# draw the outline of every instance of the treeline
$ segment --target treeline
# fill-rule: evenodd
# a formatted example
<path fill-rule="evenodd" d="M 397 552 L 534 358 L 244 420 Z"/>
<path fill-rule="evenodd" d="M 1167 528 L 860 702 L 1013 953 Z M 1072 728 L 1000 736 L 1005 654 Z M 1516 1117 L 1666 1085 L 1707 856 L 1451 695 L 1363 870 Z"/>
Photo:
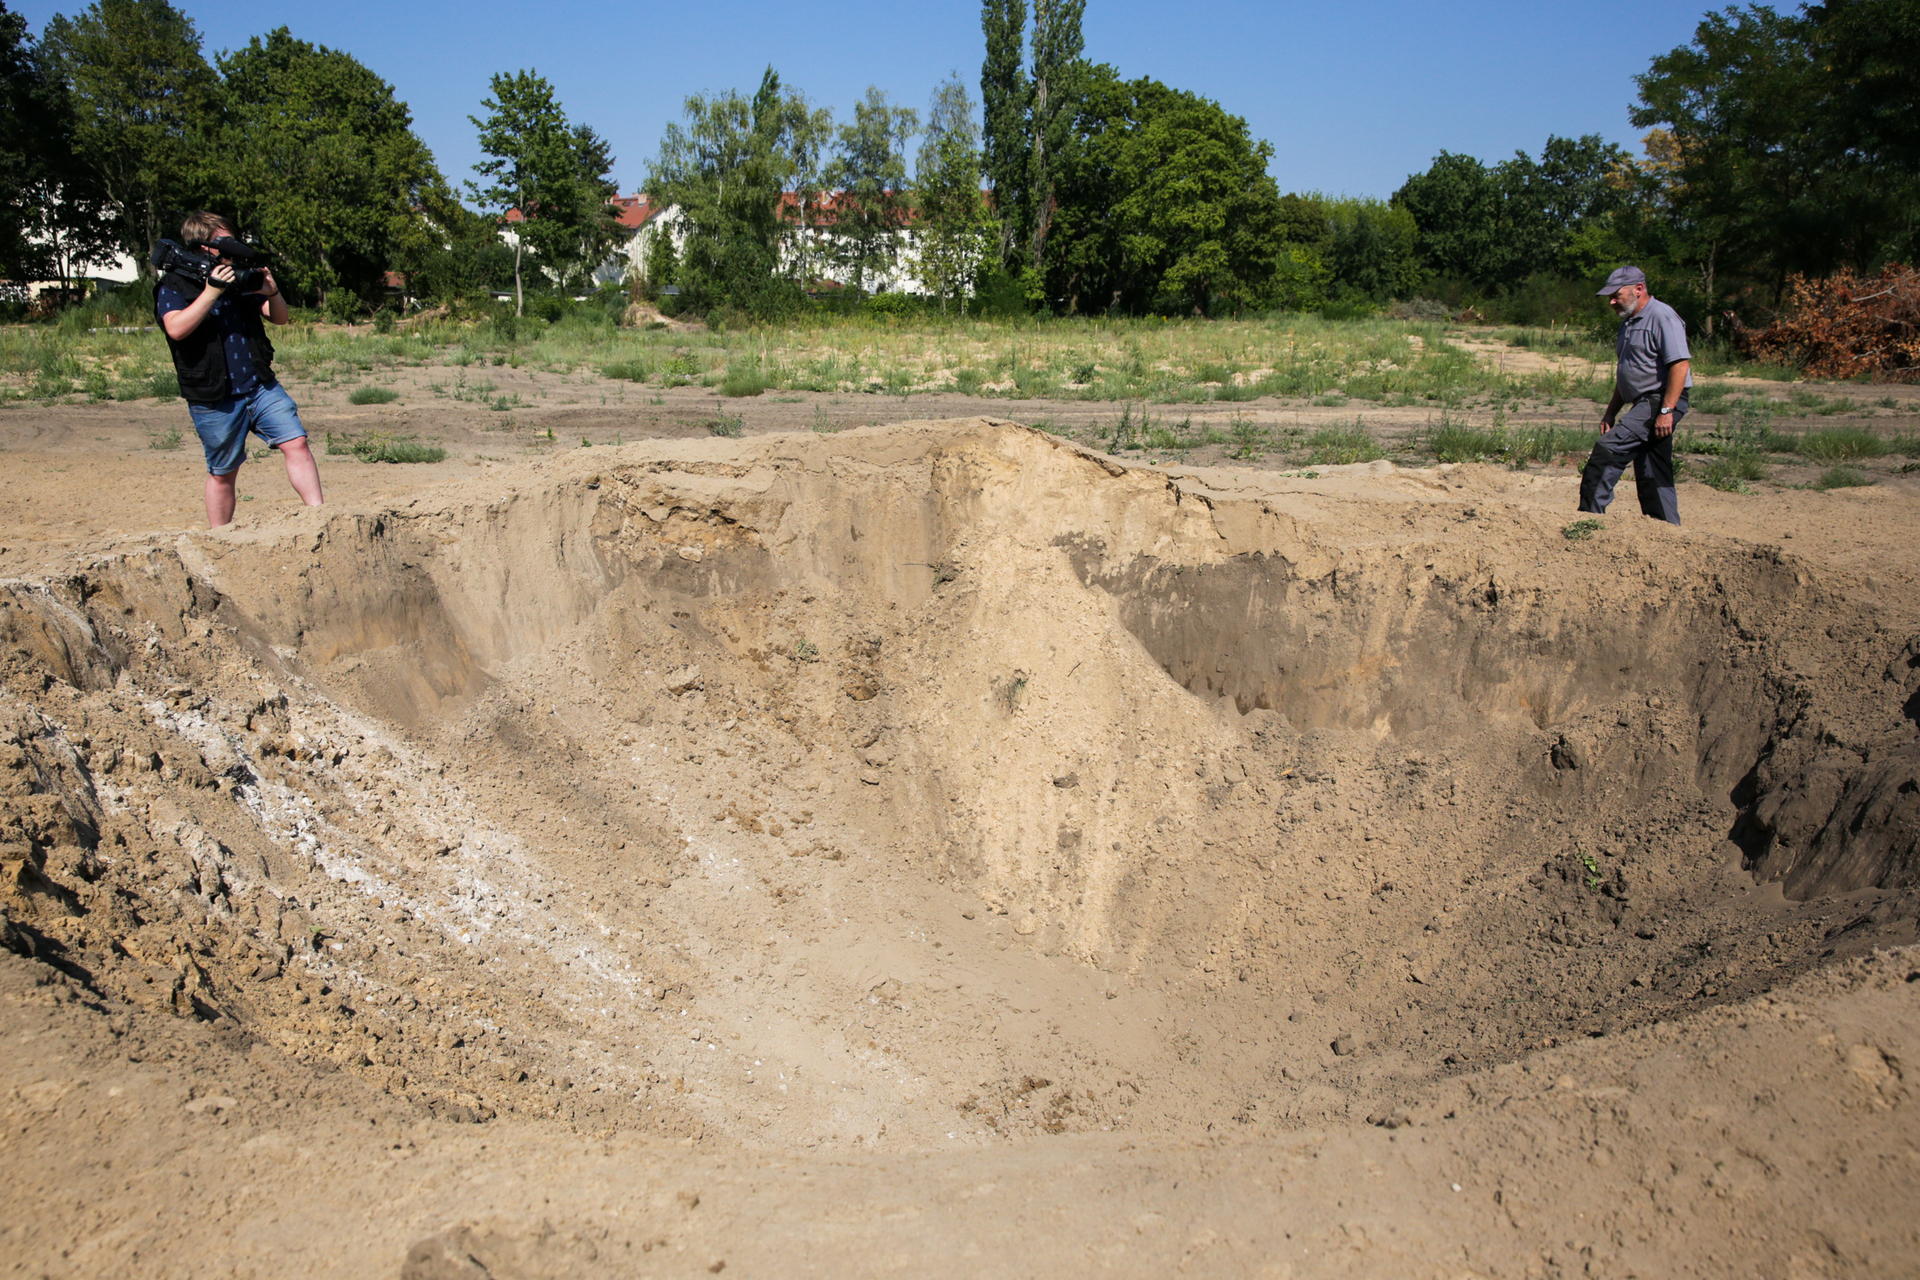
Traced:
<path fill-rule="evenodd" d="M 1830 0 L 1786 14 L 1758 4 L 1706 14 L 1691 43 L 1651 59 L 1629 118 L 1648 133 L 1643 158 L 1595 137 L 1548 137 L 1537 156 L 1522 153 L 1495 163 L 1444 152 L 1385 201 L 1281 194 L 1265 172 L 1270 150 L 1212 101 L 1079 59 L 1082 0 L 1034 0 L 1029 27 L 1025 0 L 983 0 L 986 169 L 1001 222 L 998 268 L 1020 276 L 1034 300 L 1057 310 L 1197 313 L 1425 297 L 1522 321 L 1592 313 L 1593 280 L 1617 263 L 1639 261 L 1709 333 L 1725 310 L 1763 319 L 1785 302 L 1792 279 L 1913 262 L 1920 232 L 1920 0 Z"/>
<path fill-rule="evenodd" d="M 389 85 L 348 54 L 298 39 L 283 27 L 208 62 L 193 21 L 163 0 L 98 0 L 77 17 L 55 16 L 35 42 L 19 16 L 0 7 L 0 90 L 7 102 L 0 134 L 0 278 L 67 280 L 123 251 L 143 265 L 156 238 L 176 235 L 182 212 L 203 206 L 225 212 L 275 253 L 276 269 L 294 298 L 352 309 L 380 295 L 387 272 L 404 271 L 427 291 L 452 294 L 484 288 L 505 254 L 494 220 L 468 211 L 412 129 L 411 114 Z"/>
<path fill-rule="evenodd" d="M 911 185 L 903 151 L 914 122 L 872 95 L 840 135 L 841 167 L 820 164 L 834 130 L 770 69 L 756 94 L 689 99 L 685 124 L 670 127 L 648 188 L 689 211 L 680 258 L 661 240 L 650 278 L 682 284 L 684 305 L 765 314 L 794 305 L 814 263 L 794 252 L 778 194 L 790 191 L 801 215 L 836 191 L 837 251 L 876 275 L 891 268 L 900 239 L 885 232 L 912 223 L 921 247 L 921 280 L 934 294 L 994 307 L 1086 314 L 1221 314 L 1273 309 L 1372 308 L 1399 300 L 1429 311 L 1533 322 L 1594 315 L 1593 283 L 1622 261 L 1645 265 L 1661 292 L 1710 335 L 1726 313 L 1759 324 L 1791 301 L 1794 282 L 1844 271 L 1864 276 L 1913 259 L 1920 230 L 1920 0 L 1832 0 L 1785 14 L 1761 5 L 1708 13 L 1689 44 L 1652 59 L 1629 117 L 1648 132 L 1642 157 L 1595 136 L 1547 138 L 1539 151 L 1492 162 L 1444 151 L 1385 200 L 1283 192 L 1268 172 L 1272 148 L 1213 100 L 1083 59 L 1080 0 L 982 0 L 981 129 L 961 84 L 938 91 Z"/>
<path fill-rule="evenodd" d="M 1444 151 L 1385 200 L 1284 192 L 1268 171 L 1273 149 L 1214 100 L 1084 59 L 1079 0 L 983 0 L 979 101 L 957 78 L 939 86 L 923 114 L 871 89 L 840 122 L 769 68 L 754 90 L 690 97 L 648 167 L 649 200 L 674 211 L 634 278 L 673 309 L 769 316 L 797 310 L 830 277 L 856 298 L 912 281 L 945 306 L 1081 314 L 1217 315 L 1276 309 L 1375 308 L 1390 302 L 1525 321 L 1593 314 L 1592 281 L 1623 260 L 1644 264 L 1662 294 L 1710 332 L 1724 313 L 1765 321 L 1807 280 L 1845 271 L 1865 276 L 1914 257 L 1920 225 L 1920 0 L 1830 0 L 1785 13 L 1758 4 L 1706 14 L 1691 43 L 1651 59 L 1629 117 L 1648 133 L 1641 157 L 1596 137 L 1548 137 L 1539 151 L 1492 162 Z M 498 75 L 473 121 L 487 158 L 460 188 L 441 174 L 391 87 L 350 56 L 278 30 L 207 62 L 194 24 L 165 0 L 97 0 L 79 16 L 54 18 L 37 39 L 0 3 L 0 278 L 58 278 L 118 247 L 139 260 L 187 207 L 222 208 L 274 251 L 293 293 L 350 309 L 379 298 L 388 272 L 403 272 L 415 297 L 458 298 L 514 282 L 578 291 L 619 240 L 608 146 L 590 127 L 568 120 L 549 83 L 529 71 Z"/>

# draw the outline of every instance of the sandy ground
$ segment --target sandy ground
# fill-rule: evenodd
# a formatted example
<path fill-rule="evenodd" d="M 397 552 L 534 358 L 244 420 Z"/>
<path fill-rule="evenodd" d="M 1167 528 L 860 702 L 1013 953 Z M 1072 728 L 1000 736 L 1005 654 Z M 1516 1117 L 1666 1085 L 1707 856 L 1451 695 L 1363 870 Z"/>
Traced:
<path fill-rule="evenodd" d="M 313 432 L 396 431 L 446 443 L 446 462 L 397 468 L 322 456 L 330 506 L 298 510 L 269 458 L 249 467 L 235 529 L 200 531 L 197 457 L 148 446 L 185 415 L 167 404 L 0 408 L 0 1134 L 0 1268 L 17 1275 L 532 1277 L 598 1275 L 1898 1276 L 1918 1272 L 1920 914 L 1920 482 L 1887 468 L 1871 488 L 1728 495 L 1685 484 L 1681 530 L 1617 512 L 1571 539 L 1573 470 L 1224 467 L 1218 455 L 1128 465 L 1020 425 L 1063 407 L 909 401 L 854 397 L 718 402 L 708 394 L 540 387 L 516 410 L 445 401 L 356 409 L 332 391 L 304 397 Z M 716 411 L 742 419 L 741 439 L 711 436 Z M 1319 411 L 1254 405 L 1280 422 Z"/>

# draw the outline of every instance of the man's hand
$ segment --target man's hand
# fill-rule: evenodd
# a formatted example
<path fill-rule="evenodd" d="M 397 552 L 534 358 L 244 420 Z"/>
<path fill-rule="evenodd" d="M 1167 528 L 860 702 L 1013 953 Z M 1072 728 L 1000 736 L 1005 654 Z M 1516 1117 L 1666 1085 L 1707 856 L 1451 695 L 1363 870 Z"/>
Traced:
<path fill-rule="evenodd" d="M 217 294 L 222 293 L 235 282 L 235 270 L 230 264 L 223 262 L 215 265 L 209 275 L 206 288 L 213 291 Z"/>
<path fill-rule="evenodd" d="M 1674 431 L 1675 418 L 1671 412 L 1661 412 L 1656 417 L 1653 424 L 1653 435 L 1657 438 L 1669 437 Z"/>
<path fill-rule="evenodd" d="M 263 288 L 253 296 L 259 299 L 262 316 L 270 323 L 283 326 L 289 320 L 289 311 L 280 286 L 272 274 L 270 268 L 262 267 Z"/>
<path fill-rule="evenodd" d="M 1603 414 L 1597 432 L 1602 435 L 1614 428 L 1614 417 L 1610 414 Z"/>

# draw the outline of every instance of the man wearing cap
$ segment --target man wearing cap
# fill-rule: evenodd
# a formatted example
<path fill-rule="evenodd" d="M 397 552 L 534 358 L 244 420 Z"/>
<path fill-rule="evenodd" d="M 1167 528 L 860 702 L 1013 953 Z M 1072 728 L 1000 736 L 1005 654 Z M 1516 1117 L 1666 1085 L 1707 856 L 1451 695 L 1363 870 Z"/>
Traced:
<path fill-rule="evenodd" d="M 1624 265 L 1611 273 L 1599 293 L 1623 320 L 1616 343 L 1617 366 L 1614 391 L 1601 420 L 1600 435 L 1582 472 L 1579 511 L 1601 513 L 1610 505 L 1616 483 L 1629 463 L 1634 466 L 1641 513 L 1679 525 L 1672 452 L 1673 429 L 1688 410 L 1687 389 L 1691 387 L 1690 358 L 1684 323 L 1671 307 L 1651 297 L 1642 269 Z"/>

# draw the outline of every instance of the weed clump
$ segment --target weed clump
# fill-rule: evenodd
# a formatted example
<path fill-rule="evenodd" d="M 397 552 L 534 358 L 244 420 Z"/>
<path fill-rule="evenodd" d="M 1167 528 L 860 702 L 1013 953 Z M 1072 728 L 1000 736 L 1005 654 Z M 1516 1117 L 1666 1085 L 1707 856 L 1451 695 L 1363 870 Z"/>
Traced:
<path fill-rule="evenodd" d="M 1315 432 L 1306 439 L 1306 462 L 1311 465 L 1339 465 L 1375 461 L 1385 456 L 1384 450 L 1365 428 L 1361 419 L 1356 418 L 1352 427 L 1326 427 Z"/>
<path fill-rule="evenodd" d="M 1443 463 L 1479 462 L 1506 457 L 1508 449 L 1507 435 L 1503 429 L 1471 427 L 1442 418 L 1440 425 L 1429 430 L 1426 437 L 1427 448 L 1436 461 Z"/>
<path fill-rule="evenodd" d="M 1841 462 L 1882 456 L 1890 451 L 1889 443 L 1870 430 L 1857 427 L 1835 427 L 1806 432 L 1795 441 L 1795 452 L 1815 462 Z"/>
<path fill-rule="evenodd" d="M 367 386 L 358 388 L 351 392 L 348 397 L 349 403 L 355 405 L 375 405 L 395 402 L 399 397 L 399 393 L 391 389 Z"/>
<path fill-rule="evenodd" d="M 1841 488 L 1862 487 L 1871 485 L 1875 482 L 1856 467 L 1837 466 L 1828 469 L 1813 483 L 1813 488 L 1820 491 L 1828 491 Z"/>
<path fill-rule="evenodd" d="M 412 438 L 377 432 L 327 435 L 326 452 L 330 455 L 346 455 L 366 462 L 403 463 L 432 463 L 444 460 L 447 452 L 442 447 L 423 444 Z"/>

